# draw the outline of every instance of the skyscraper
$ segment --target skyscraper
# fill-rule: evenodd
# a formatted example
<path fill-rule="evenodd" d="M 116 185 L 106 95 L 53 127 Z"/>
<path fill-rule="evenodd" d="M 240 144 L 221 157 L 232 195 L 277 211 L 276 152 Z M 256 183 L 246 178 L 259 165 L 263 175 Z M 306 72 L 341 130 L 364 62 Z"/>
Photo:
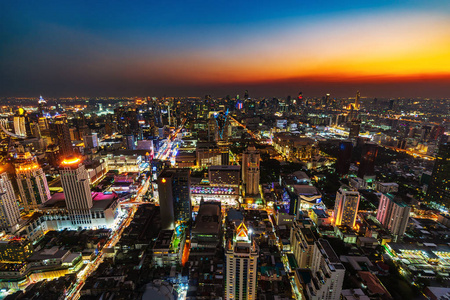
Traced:
<path fill-rule="evenodd" d="M 72 225 L 80 227 L 90 227 L 92 222 L 91 217 L 91 209 L 93 205 L 89 175 L 80 157 L 69 156 L 61 162 L 60 172 L 61 182 L 69 215 Z"/>
<path fill-rule="evenodd" d="M 361 92 L 357 91 L 355 99 L 355 104 L 354 106 L 355 110 L 359 110 L 360 108 L 360 93 Z"/>
<path fill-rule="evenodd" d="M 381 196 L 379 205 L 377 213 L 377 219 L 385 228 L 389 230 L 394 237 L 394 241 L 396 241 L 403 236 L 406 230 L 408 224 L 410 213 L 411 208 L 398 198 L 396 198 L 391 194 L 382 194 Z"/>
<path fill-rule="evenodd" d="M 360 199 L 360 195 L 358 191 L 352 189 L 348 186 L 343 186 L 337 191 L 334 212 L 335 226 L 344 225 L 351 227 L 355 226 L 356 217 L 358 210 L 359 203 Z"/>
<path fill-rule="evenodd" d="M 351 139 L 356 138 L 359 136 L 361 124 L 361 120 L 357 119 L 352 119 L 350 123 L 349 138 Z"/>
<path fill-rule="evenodd" d="M 438 205 L 443 206 L 448 209 L 450 208 L 450 147 L 450 143 L 442 143 L 439 147 L 434 166 L 430 183 L 428 189 L 427 193 L 429 200 L 433 202 Z"/>
<path fill-rule="evenodd" d="M 20 214 L 19 209 L 16 198 L 14 192 L 12 184 L 6 172 L 2 172 L 0 175 L 0 230 L 3 230 L 7 232 L 13 232 L 18 229 L 18 222 L 20 218 Z"/>
<path fill-rule="evenodd" d="M 238 300 L 251 299 L 256 299 L 257 293 L 257 269 L 258 251 L 257 247 L 243 221 L 236 229 L 232 240 L 228 240 L 225 252 L 226 260 L 225 295 L 225 300 L 234 299 Z"/>
<path fill-rule="evenodd" d="M 378 147 L 376 144 L 370 143 L 365 143 L 362 148 L 362 151 L 360 163 L 358 171 L 358 177 L 363 178 L 365 177 L 363 176 L 369 176 L 374 175 L 374 170 L 375 162 L 377 155 L 378 151 Z"/>
<path fill-rule="evenodd" d="M 60 155 L 63 157 L 67 157 L 73 154 L 73 149 L 70 134 L 69 126 L 68 121 L 66 116 L 58 116 L 55 121 L 54 124 L 55 132 L 58 146 L 59 146 Z"/>
<path fill-rule="evenodd" d="M 243 153 L 242 160 L 243 183 L 245 186 L 245 191 L 247 195 L 255 195 L 259 193 L 260 168 L 260 152 L 253 146 L 251 146 Z"/>
<path fill-rule="evenodd" d="M 340 176 L 344 175 L 348 174 L 348 173 L 350 166 L 353 145 L 351 141 L 341 141 L 339 144 L 337 159 L 336 166 L 336 171 Z"/>
<path fill-rule="evenodd" d="M 182 168 L 169 168 L 162 171 L 158 178 L 158 186 L 159 200 L 161 212 L 162 229 L 173 229 L 177 223 L 181 223 L 189 221 L 191 217 L 191 203 L 190 180 L 190 170 Z"/>
<path fill-rule="evenodd" d="M 51 197 L 46 178 L 44 172 L 37 162 L 36 158 L 28 152 L 20 152 L 15 155 L 15 166 L 16 178 L 22 202 L 24 206 L 25 210 L 36 209 L 41 204 L 45 203 Z"/>
<path fill-rule="evenodd" d="M 26 124 L 27 118 L 26 119 L 26 114 L 23 108 L 19 108 L 15 115 L 13 119 L 14 121 L 14 132 L 16 135 L 23 136 L 27 136 Z"/>

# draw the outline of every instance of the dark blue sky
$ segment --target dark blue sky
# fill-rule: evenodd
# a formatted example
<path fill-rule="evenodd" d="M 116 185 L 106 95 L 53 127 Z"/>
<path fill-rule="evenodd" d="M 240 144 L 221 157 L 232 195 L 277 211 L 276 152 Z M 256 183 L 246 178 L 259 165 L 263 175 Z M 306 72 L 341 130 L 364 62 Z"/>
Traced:
<path fill-rule="evenodd" d="M 252 86 L 257 95 L 283 95 L 295 92 L 302 84 L 312 94 L 320 94 L 328 90 L 331 82 L 343 84 L 335 91 L 344 95 L 360 85 L 375 87 L 392 86 L 392 82 L 411 83 L 411 94 L 417 95 L 417 82 L 424 82 L 421 95 L 446 96 L 447 91 L 441 84 L 447 80 L 445 53 L 450 53 L 450 35 L 444 29 L 450 22 L 450 1 L 376 1 L 133 1 L 129 3 L 122 1 L 0 1 L 0 96 L 32 96 L 43 94 L 50 96 L 93 95 L 165 95 L 233 93 L 246 86 Z M 409 92 L 385 87 L 380 96 L 388 96 L 396 92 Z M 370 81 L 371 76 L 383 76 L 383 80 Z M 416 61 L 420 61 L 415 68 L 408 67 Z"/>

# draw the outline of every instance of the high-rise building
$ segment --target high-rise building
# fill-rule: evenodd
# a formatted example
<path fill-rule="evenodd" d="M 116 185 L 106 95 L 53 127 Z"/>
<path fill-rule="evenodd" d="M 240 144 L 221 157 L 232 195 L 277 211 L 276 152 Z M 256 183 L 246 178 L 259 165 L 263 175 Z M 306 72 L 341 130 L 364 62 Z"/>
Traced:
<path fill-rule="evenodd" d="M 380 201 L 377 213 L 377 219 L 385 228 L 389 230 L 394 237 L 394 241 L 396 241 L 403 236 L 406 230 L 408 224 L 410 213 L 411 208 L 407 205 L 400 199 L 395 197 L 391 194 L 381 194 Z"/>
<path fill-rule="evenodd" d="M 354 190 L 348 186 L 343 185 L 337 192 L 335 203 L 334 216 L 335 224 L 336 226 L 345 225 L 353 228 L 355 224 L 360 199 L 360 195 L 358 191 Z"/>
<path fill-rule="evenodd" d="M 361 124 L 361 120 L 357 119 L 352 119 L 350 123 L 349 134 L 349 138 L 352 139 L 356 138 L 359 136 Z"/>
<path fill-rule="evenodd" d="M 340 299 L 345 273 L 345 267 L 344 267 L 328 241 L 324 239 L 319 239 L 315 244 L 311 269 L 314 279 L 320 279 L 314 281 L 318 284 L 313 284 L 313 287 L 307 291 L 308 295 L 308 299 Z"/>
<path fill-rule="evenodd" d="M 85 135 L 83 136 L 83 140 L 85 148 L 90 149 L 97 148 L 99 144 L 98 141 L 97 133 L 90 133 L 92 134 Z"/>
<path fill-rule="evenodd" d="M 37 162 L 36 157 L 27 152 L 20 152 L 15 154 L 15 166 L 16 178 L 22 203 L 23 203 L 25 210 L 37 209 L 39 205 L 45 203 L 51 196 L 45 175 L 42 169 Z"/>
<path fill-rule="evenodd" d="M 340 176 L 348 174 L 350 166 L 351 159 L 352 153 L 353 145 L 351 141 L 341 141 L 339 144 L 336 166 L 336 171 Z"/>
<path fill-rule="evenodd" d="M 354 106 L 355 110 L 359 110 L 360 108 L 360 93 L 361 92 L 357 91 L 355 99 L 355 104 Z"/>
<path fill-rule="evenodd" d="M 358 171 L 358 177 L 363 178 L 365 177 L 363 176 L 369 176 L 374 175 L 374 170 L 376 157 L 377 157 L 378 150 L 378 146 L 376 144 L 370 143 L 365 143 L 362 148 L 362 151 L 360 163 Z"/>
<path fill-rule="evenodd" d="M 428 188 L 427 193 L 429 200 L 433 202 L 438 205 L 442 206 L 448 209 L 450 208 L 450 147 L 450 143 L 442 143 L 439 147 L 434 166 L 430 183 Z"/>
<path fill-rule="evenodd" d="M 243 153 L 242 160 L 243 183 L 245 186 L 245 191 L 247 195 L 255 195 L 259 193 L 260 168 L 260 152 L 253 146 L 251 146 Z"/>
<path fill-rule="evenodd" d="M 241 170 L 240 166 L 228 165 L 221 165 L 217 166 L 210 166 L 208 169 L 208 174 L 210 185 L 215 186 L 239 186 L 240 182 L 240 176 Z"/>
<path fill-rule="evenodd" d="M 15 115 L 13 119 L 14 121 L 14 132 L 16 135 L 23 136 L 27 136 L 26 121 L 27 121 L 26 114 L 26 113 L 23 108 L 19 108 Z"/>
<path fill-rule="evenodd" d="M 311 229 L 304 227 L 302 221 L 295 221 L 291 228 L 290 239 L 291 249 L 296 259 L 297 263 L 300 268 L 311 268 L 313 255 L 314 246 L 316 239 Z"/>
<path fill-rule="evenodd" d="M 252 238 L 243 221 L 237 228 L 235 232 L 232 240 L 228 240 L 225 251 L 226 261 L 225 294 L 225 300 L 235 299 L 237 300 L 252 299 L 256 299 L 257 293 L 257 271 L 258 249 L 256 244 Z"/>
<path fill-rule="evenodd" d="M 190 179 L 190 170 L 183 168 L 169 168 L 163 170 L 157 179 L 158 185 L 159 200 L 161 212 L 162 228 L 165 229 L 174 229 L 175 225 L 189 221 L 191 217 L 191 202 Z"/>
<path fill-rule="evenodd" d="M 91 215 L 91 210 L 93 203 L 90 185 L 90 180 L 88 172 L 83 163 L 81 158 L 72 156 L 70 156 L 63 160 L 61 164 L 60 171 L 61 182 L 70 219 L 73 226 L 84 227 L 91 227 L 92 222 Z"/>
<path fill-rule="evenodd" d="M 19 209 L 13 187 L 10 179 L 8 176 L 7 172 L 2 172 L 0 175 L 0 230 L 8 232 L 15 232 L 18 228 L 18 222 L 20 218 L 20 214 Z"/>
<path fill-rule="evenodd" d="M 73 149 L 71 139 L 70 131 L 68 121 L 66 116 L 59 116 L 55 118 L 54 126 L 56 137 L 57 143 L 59 147 L 60 155 L 63 157 L 67 157 L 73 154 Z"/>

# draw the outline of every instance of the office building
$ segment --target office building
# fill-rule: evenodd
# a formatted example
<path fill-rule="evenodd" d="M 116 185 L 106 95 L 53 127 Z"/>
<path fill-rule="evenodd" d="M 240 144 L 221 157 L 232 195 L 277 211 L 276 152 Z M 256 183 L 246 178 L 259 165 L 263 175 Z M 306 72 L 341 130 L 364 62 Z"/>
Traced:
<path fill-rule="evenodd" d="M 222 165 L 218 166 L 209 166 L 208 171 L 209 182 L 211 186 L 239 186 L 240 180 L 241 167 L 233 165 Z"/>
<path fill-rule="evenodd" d="M 291 228 L 290 238 L 291 248 L 297 262 L 299 268 L 311 268 L 314 246 L 316 239 L 311 229 L 303 226 L 302 222 L 297 220 L 298 221 L 294 221 L 293 225 Z"/>
<path fill-rule="evenodd" d="M 363 178 L 364 180 L 364 176 L 370 176 L 374 175 L 374 173 L 375 161 L 377 156 L 378 150 L 378 146 L 375 144 L 369 143 L 365 143 L 362 148 L 362 152 L 358 172 L 358 177 Z"/>
<path fill-rule="evenodd" d="M 360 199 L 360 195 L 358 191 L 354 190 L 348 186 L 343 186 L 337 191 L 335 203 L 334 216 L 335 226 L 345 225 L 352 228 L 355 224 Z"/>
<path fill-rule="evenodd" d="M 8 234 L 0 233 L 0 263 L 21 263 L 25 262 L 27 258 L 31 255 L 33 250 L 32 245 L 28 239 L 13 235 Z"/>
<path fill-rule="evenodd" d="M 439 147 L 434 166 L 432 174 L 430 183 L 428 188 L 427 193 L 429 200 L 436 204 L 436 205 L 445 207 L 446 209 L 450 209 L 450 147 L 450 143 L 442 143 Z"/>
<path fill-rule="evenodd" d="M 2 172 L 0 175 L 0 231 L 15 232 L 18 228 L 18 224 L 20 217 L 19 207 L 18 206 L 16 197 L 14 193 L 13 186 L 6 172 Z"/>
<path fill-rule="evenodd" d="M 339 144 L 336 166 L 336 171 L 340 176 L 348 174 L 350 166 L 352 153 L 353 145 L 351 141 L 341 141 Z"/>
<path fill-rule="evenodd" d="M 250 146 L 243 154 L 242 159 L 242 165 L 243 183 L 245 186 L 245 193 L 248 195 L 257 195 L 259 192 L 260 168 L 260 153 L 254 146 Z"/>
<path fill-rule="evenodd" d="M 14 162 L 15 166 L 16 179 L 22 203 L 26 211 L 38 208 L 38 206 L 50 199 L 50 193 L 45 174 L 37 162 L 36 157 L 27 152 L 20 152 L 15 154 L 15 158 Z"/>
<path fill-rule="evenodd" d="M 357 119 L 352 119 L 350 123 L 349 134 L 349 138 L 352 139 L 356 138 L 359 136 L 361 124 L 361 120 Z"/>
<path fill-rule="evenodd" d="M 72 156 L 63 160 L 61 164 L 60 171 L 61 183 L 64 191 L 65 201 L 71 222 L 73 226 L 84 227 L 91 227 L 92 222 L 90 209 L 92 208 L 93 204 L 90 186 L 90 180 L 88 172 L 83 163 L 81 158 Z"/>
<path fill-rule="evenodd" d="M 88 149 L 93 149 L 98 147 L 99 145 L 97 133 L 90 133 L 92 134 L 84 135 L 83 137 L 84 147 Z"/>
<path fill-rule="evenodd" d="M 360 102 L 360 93 L 361 92 L 357 91 L 355 99 L 354 109 L 357 110 L 361 109 L 360 108 L 361 103 Z"/>
<path fill-rule="evenodd" d="M 410 214 L 411 207 L 405 204 L 402 200 L 397 197 L 395 197 L 391 194 L 381 194 L 380 201 L 377 213 L 377 219 L 385 228 L 389 230 L 394 237 L 394 241 L 396 241 L 403 236 L 407 228 Z"/>
<path fill-rule="evenodd" d="M 165 229 L 174 229 L 177 224 L 189 221 L 191 217 L 191 202 L 190 179 L 190 169 L 169 168 L 163 170 L 157 179 L 158 185 L 159 200 L 161 212 L 162 228 Z"/>
<path fill-rule="evenodd" d="M 56 136 L 57 145 L 59 146 L 60 155 L 63 157 L 66 157 L 73 154 L 73 148 L 71 140 L 70 131 L 68 121 L 66 116 L 59 116 L 55 118 L 54 127 L 55 132 Z"/>
<path fill-rule="evenodd" d="M 233 239 L 228 240 L 225 251 L 226 261 L 225 296 L 226 300 L 234 299 L 239 300 L 250 299 L 256 299 L 257 295 L 257 269 L 258 251 L 256 243 L 253 240 L 250 233 L 242 221 L 235 231 Z"/>
<path fill-rule="evenodd" d="M 197 216 L 191 230 L 191 250 L 190 255 L 213 255 L 215 254 L 221 239 L 222 217 L 221 206 L 221 202 L 205 202 L 200 205 Z"/>

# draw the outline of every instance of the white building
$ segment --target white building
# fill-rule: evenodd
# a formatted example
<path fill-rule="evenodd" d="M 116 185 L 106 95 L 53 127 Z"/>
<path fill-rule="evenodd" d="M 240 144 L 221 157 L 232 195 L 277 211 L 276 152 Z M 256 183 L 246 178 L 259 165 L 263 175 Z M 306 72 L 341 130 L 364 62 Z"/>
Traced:
<path fill-rule="evenodd" d="M 338 226 L 342 225 L 346 225 L 353 228 L 356 220 L 360 198 L 359 192 L 347 186 L 342 186 L 337 192 L 336 197 L 334 215 L 335 225 Z"/>
<path fill-rule="evenodd" d="M 256 244 L 252 239 L 243 221 L 237 228 L 233 240 L 229 240 L 226 247 L 226 267 L 225 290 L 225 300 L 234 299 L 250 299 L 256 299 L 257 295 L 257 268 L 258 250 Z"/>
<path fill-rule="evenodd" d="M 38 164 L 35 157 L 28 152 L 16 154 L 15 168 L 16 174 L 16 178 L 22 203 L 23 203 L 25 210 L 35 209 L 40 205 L 46 202 L 51 196 L 45 174 L 42 169 Z"/>
<path fill-rule="evenodd" d="M 260 153 L 255 147 L 251 146 L 243 153 L 242 160 L 243 183 L 245 186 L 245 191 L 247 195 L 257 195 L 259 192 L 260 170 Z"/>
<path fill-rule="evenodd" d="M 387 183 L 381 182 L 376 182 L 375 187 L 378 192 L 383 193 L 393 193 L 398 192 L 398 187 L 400 186 L 396 183 L 392 182 Z"/>
<path fill-rule="evenodd" d="M 403 236 L 406 230 L 408 224 L 410 213 L 411 208 L 403 202 L 397 199 L 395 199 L 393 195 L 387 194 L 381 194 L 380 201 L 377 213 L 377 219 L 385 228 L 389 230 L 394 237 L 394 241 Z"/>
<path fill-rule="evenodd" d="M 91 227 L 92 222 L 91 217 L 91 209 L 93 205 L 91 192 L 89 175 L 81 159 L 76 157 L 73 157 L 66 159 L 62 162 L 60 171 L 61 181 L 65 197 L 66 204 L 72 225 L 82 227 Z"/>
<path fill-rule="evenodd" d="M 7 232 L 15 232 L 18 228 L 18 221 L 20 217 L 19 207 L 18 207 L 12 184 L 6 172 L 2 172 L 4 173 L 0 173 L 0 230 L 3 230 Z"/>
<path fill-rule="evenodd" d="M 84 147 L 88 149 L 98 148 L 99 144 L 97 133 L 91 133 L 93 134 L 84 135 L 83 137 Z"/>
<path fill-rule="evenodd" d="M 311 268 L 314 247 L 316 239 L 311 229 L 303 226 L 302 222 L 296 220 L 291 228 L 290 239 L 291 245 L 291 249 L 296 259 L 299 268 Z"/>
<path fill-rule="evenodd" d="M 312 277 L 309 282 L 303 282 L 307 286 L 306 291 L 309 300 L 327 299 L 334 300 L 340 299 L 345 273 L 345 268 L 328 242 L 324 239 L 320 239 L 315 242 L 312 265 L 310 270 Z"/>

